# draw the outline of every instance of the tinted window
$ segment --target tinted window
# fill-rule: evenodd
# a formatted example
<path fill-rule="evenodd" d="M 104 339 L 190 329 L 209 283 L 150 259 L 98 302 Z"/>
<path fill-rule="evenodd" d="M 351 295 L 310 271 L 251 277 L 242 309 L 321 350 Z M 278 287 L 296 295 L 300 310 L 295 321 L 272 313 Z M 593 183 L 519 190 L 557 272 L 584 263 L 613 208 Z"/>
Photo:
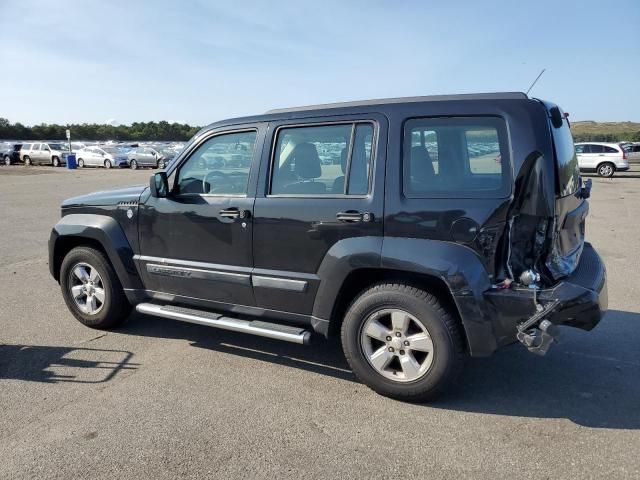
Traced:
<path fill-rule="evenodd" d="M 406 122 L 404 131 L 403 164 L 404 194 L 410 197 L 421 198 L 454 198 L 495 197 L 500 198 L 508 195 L 510 191 L 509 161 L 505 125 L 500 118 L 427 118 L 413 119 Z"/>
<path fill-rule="evenodd" d="M 612 147 L 606 146 L 604 146 L 604 149 L 605 153 L 620 153 L 617 149 Z"/>
<path fill-rule="evenodd" d="M 602 145 L 598 145 L 593 144 L 589 145 L 589 153 L 602 153 L 604 152 L 604 148 Z"/>
<path fill-rule="evenodd" d="M 246 195 L 250 168 L 252 163 L 256 137 L 256 131 L 247 132 L 224 134 L 212 137 L 197 148 L 185 163 L 181 166 L 177 176 L 176 185 L 177 193 L 213 194 L 218 195 Z"/>
<path fill-rule="evenodd" d="M 579 154 L 585 153 L 585 145 L 576 145 L 575 147 L 575 151 L 578 155 Z"/>
<path fill-rule="evenodd" d="M 271 194 L 298 195 L 342 195 L 346 194 L 361 195 L 368 193 L 373 137 L 373 125 L 365 123 L 355 125 L 351 124 L 284 128 L 278 131 L 274 153 L 272 172 Z"/>

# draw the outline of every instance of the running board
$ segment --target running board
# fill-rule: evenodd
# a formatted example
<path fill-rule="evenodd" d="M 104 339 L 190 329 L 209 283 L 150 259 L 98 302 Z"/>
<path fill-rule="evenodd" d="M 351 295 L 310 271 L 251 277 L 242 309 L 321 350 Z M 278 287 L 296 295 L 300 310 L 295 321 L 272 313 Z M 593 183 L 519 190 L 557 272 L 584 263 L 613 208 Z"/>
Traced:
<path fill-rule="evenodd" d="M 154 316 L 192 323 L 232 331 L 246 333 L 273 339 L 281 340 L 299 344 L 309 344 L 311 333 L 301 328 L 265 322 L 257 320 L 245 320 L 237 318 L 226 317 L 220 314 L 188 308 L 168 305 L 166 306 L 149 303 L 142 303 L 135 306 L 138 312 Z"/>

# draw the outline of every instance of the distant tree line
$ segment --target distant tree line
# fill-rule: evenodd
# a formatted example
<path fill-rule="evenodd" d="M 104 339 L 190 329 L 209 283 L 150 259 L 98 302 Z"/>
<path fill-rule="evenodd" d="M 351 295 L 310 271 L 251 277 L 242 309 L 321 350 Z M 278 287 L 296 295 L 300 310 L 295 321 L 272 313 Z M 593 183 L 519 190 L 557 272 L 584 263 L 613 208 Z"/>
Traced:
<path fill-rule="evenodd" d="M 66 139 L 66 129 L 70 129 L 72 140 L 112 140 L 135 141 L 141 140 L 164 141 L 185 141 L 191 138 L 201 127 L 177 123 L 170 123 L 166 121 L 154 122 L 135 122 L 130 125 L 86 124 L 88 123 L 63 125 L 53 124 L 40 124 L 29 127 L 18 123 L 12 123 L 4 118 L 0 118 L 0 139 L 30 140 L 47 139 Z"/>
<path fill-rule="evenodd" d="M 636 142 L 640 141 L 640 130 L 635 132 L 630 132 L 612 133 L 606 132 L 598 133 L 572 132 L 572 135 L 575 142 L 587 142 L 591 141 L 596 142 L 608 142 L 615 143 L 623 141 L 631 141 Z"/>

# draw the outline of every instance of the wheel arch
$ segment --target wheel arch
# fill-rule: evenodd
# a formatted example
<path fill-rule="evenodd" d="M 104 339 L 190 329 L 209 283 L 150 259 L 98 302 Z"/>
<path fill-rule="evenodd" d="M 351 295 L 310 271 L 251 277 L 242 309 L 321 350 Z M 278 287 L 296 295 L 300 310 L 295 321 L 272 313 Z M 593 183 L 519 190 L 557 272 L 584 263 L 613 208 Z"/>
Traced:
<path fill-rule="evenodd" d="M 60 278 L 60 267 L 65 256 L 74 248 L 80 246 L 89 246 L 97 249 L 104 253 L 116 272 L 123 288 L 142 288 L 142 284 L 133 259 L 133 251 L 122 229 L 114 219 L 105 215 L 72 214 L 64 217 L 53 228 L 49 242 L 49 267 L 52 275 L 57 282 Z"/>
<path fill-rule="evenodd" d="M 461 323 L 467 349 L 472 356 L 488 356 L 496 350 L 497 342 L 493 327 L 493 316 L 484 298 L 484 293 L 491 288 L 490 278 L 482 261 L 473 250 L 463 245 L 445 241 L 409 238 L 386 238 L 378 244 L 374 237 L 361 237 L 358 246 L 366 249 L 341 248 L 341 255 L 334 254 L 324 261 L 318 272 L 321 281 L 315 299 L 312 318 L 316 330 L 328 336 L 338 331 L 346 309 L 356 295 L 375 284 L 384 281 L 407 283 L 426 290 L 435 295 Z"/>

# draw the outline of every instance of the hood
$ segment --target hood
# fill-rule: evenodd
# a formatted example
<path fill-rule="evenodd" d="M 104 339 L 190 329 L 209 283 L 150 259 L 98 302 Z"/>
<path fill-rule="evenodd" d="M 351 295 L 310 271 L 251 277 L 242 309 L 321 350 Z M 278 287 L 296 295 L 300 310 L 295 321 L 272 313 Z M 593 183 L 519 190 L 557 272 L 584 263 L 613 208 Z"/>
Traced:
<path fill-rule="evenodd" d="M 89 194 L 71 198 L 64 200 L 61 206 L 63 208 L 67 208 L 87 206 L 101 206 L 116 205 L 121 202 L 127 202 L 138 201 L 139 197 L 146 187 L 146 185 L 139 185 L 128 187 L 95 192 Z"/>

